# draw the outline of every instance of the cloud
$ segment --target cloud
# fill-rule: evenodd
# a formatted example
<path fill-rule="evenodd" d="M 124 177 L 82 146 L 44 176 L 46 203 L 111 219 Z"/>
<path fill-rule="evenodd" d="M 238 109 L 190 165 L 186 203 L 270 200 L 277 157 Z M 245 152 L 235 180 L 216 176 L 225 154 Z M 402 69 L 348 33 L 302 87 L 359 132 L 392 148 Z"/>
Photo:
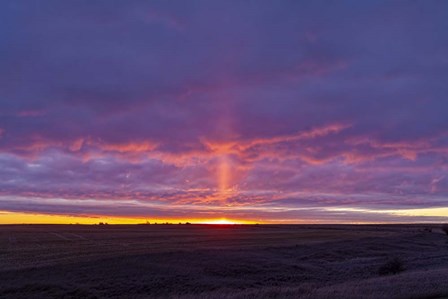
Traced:
<path fill-rule="evenodd" d="M 401 214 L 384 214 L 386 210 L 443 207 L 448 194 L 447 165 L 448 152 L 447 83 L 448 67 L 447 4 L 440 2 L 391 3 L 387 1 L 329 3 L 325 1 L 275 3 L 271 1 L 247 2 L 232 1 L 220 2 L 201 1 L 189 6 L 182 1 L 166 2 L 127 1 L 122 3 L 81 1 L 76 4 L 57 1 L 27 4 L 6 0 L 0 3 L 0 16 L 3 21 L 0 37 L 0 186 L 2 210 L 25 211 L 28 198 L 34 212 L 101 213 L 101 207 L 87 209 L 87 200 L 98 200 L 105 206 L 103 213 L 112 214 L 126 207 L 131 215 L 148 204 L 155 204 L 168 215 L 191 213 L 199 217 L 212 206 L 214 216 L 226 213 L 245 218 L 255 217 L 278 221 L 320 218 L 330 221 L 369 220 L 400 221 Z M 328 207 L 352 209 L 327 211 Z M 269 212 L 280 208 L 282 213 Z"/>

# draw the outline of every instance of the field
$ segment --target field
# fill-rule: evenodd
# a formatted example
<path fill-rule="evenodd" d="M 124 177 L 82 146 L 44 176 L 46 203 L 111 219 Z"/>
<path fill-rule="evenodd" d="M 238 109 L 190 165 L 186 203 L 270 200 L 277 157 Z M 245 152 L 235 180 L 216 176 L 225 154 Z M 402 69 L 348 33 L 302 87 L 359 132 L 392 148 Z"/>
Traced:
<path fill-rule="evenodd" d="M 448 298 L 448 238 L 437 225 L 208 225 L 98 225 L 94 226 L 72 225 L 0 225 L 0 298 L 268 298 Z"/>

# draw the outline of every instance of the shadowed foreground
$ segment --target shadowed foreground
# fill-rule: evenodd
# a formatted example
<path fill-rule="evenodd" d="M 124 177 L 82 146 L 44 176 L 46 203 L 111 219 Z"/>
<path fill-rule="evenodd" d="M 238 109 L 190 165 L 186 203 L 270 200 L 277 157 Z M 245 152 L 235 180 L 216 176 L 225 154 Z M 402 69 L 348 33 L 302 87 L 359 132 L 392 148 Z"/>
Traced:
<path fill-rule="evenodd" d="M 255 225 L 251 226 L 159 225 L 118 226 L 38 225 L 0 226 L 0 298 L 239 298 L 442 298 L 448 295 L 448 238 L 437 226 L 409 225 L 373 225 L 367 226 L 331 225 Z M 398 274 L 380 275 L 378 270 L 396 256 L 403 265 Z"/>

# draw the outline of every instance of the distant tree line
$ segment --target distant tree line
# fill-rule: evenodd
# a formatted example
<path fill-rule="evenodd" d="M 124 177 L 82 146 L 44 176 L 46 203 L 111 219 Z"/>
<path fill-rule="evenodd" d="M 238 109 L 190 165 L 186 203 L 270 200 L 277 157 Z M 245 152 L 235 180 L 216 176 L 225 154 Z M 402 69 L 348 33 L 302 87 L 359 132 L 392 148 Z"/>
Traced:
<path fill-rule="evenodd" d="M 145 225 L 173 225 L 176 223 L 168 222 L 163 222 L 159 223 L 157 222 L 151 223 L 150 221 L 146 221 Z M 188 222 L 186 222 L 184 223 L 180 222 L 176 224 L 181 225 L 189 225 L 192 223 Z"/>

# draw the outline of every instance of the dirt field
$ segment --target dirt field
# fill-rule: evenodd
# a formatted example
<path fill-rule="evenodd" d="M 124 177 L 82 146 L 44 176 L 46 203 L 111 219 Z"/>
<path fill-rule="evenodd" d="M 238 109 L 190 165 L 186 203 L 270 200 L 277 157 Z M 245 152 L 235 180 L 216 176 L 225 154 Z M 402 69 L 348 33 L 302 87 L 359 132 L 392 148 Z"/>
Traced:
<path fill-rule="evenodd" d="M 123 226 L 110 225 L 98 226 L 64 225 L 20 225 L 16 226 L 0 226 L 0 298 L 361 298 L 448 298 L 448 238 L 437 225 L 373 225 L 369 226 L 331 225 L 227 225 L 145 225 Z M 393 258 L 398 258 L 398 268 L 394 270 Z"/>

